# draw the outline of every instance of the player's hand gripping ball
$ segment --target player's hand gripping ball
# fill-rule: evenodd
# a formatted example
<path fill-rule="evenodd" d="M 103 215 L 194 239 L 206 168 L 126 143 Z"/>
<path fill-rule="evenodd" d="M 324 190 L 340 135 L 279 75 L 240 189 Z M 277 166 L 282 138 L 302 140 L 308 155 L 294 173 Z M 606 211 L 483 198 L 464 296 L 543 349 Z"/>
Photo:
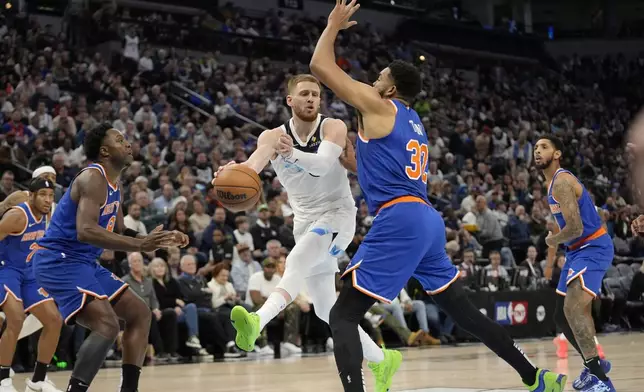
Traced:
<path fill-rule="evenodd" d="M 251 168 L 243 164 L 232 164 L 224 166 L 223 170 L 218 171 L 213 182 L 216 199 L 227 209 L 233 212 L 239 212 L 248 210 L 255 206 L 260 199 L 262 190 L 261 181 L 257 173 Z"/>

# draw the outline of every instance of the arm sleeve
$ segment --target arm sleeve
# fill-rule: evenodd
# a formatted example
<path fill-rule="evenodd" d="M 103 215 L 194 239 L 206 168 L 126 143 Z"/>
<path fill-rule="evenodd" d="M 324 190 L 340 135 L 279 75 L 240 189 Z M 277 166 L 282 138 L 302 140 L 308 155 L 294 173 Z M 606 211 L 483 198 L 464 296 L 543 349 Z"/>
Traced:
<path fill-rule="evenodd" d="M 331 168 L 334 162 L 338 160 L 343 150 L 340 146 L 332 142 L 325 140 L 323 140 L 318 148 L 317 153 L 307 153 L 293 148 L 293 154 L 287 161 L 290 163 L 300 167 L 313 175 L 324 176 Z"/>

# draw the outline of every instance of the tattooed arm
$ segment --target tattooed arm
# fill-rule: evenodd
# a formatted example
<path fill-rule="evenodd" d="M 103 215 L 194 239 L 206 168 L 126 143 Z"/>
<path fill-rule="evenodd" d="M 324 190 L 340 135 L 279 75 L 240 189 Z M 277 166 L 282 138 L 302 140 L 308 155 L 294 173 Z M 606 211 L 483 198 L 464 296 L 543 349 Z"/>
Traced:
<path fill-rule="evenodd" d="M 556 234 L 550 234 L 546 239 L 546 243 L 552 247 L 565 242 L 578 238 L 583 232 L 583 224 L 581 219 L 578 201 L 578 196 L 581 192 L 581 184 L 573 178 L 570 174 L 562 173 L 556 177 L 552 190 L 552 195 L 559 203 L 561 211 L 566 223 L 564 227 Z"/>

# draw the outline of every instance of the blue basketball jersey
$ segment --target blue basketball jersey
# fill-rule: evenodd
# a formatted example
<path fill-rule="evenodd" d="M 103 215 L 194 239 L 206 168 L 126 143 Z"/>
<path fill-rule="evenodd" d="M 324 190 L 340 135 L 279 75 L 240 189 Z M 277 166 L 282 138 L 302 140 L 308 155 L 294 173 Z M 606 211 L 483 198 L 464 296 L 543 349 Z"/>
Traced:
<path fill-rule="evenodd" d="M 375 216 L 378 211 L 386 203 L 401 197 L 409 196 L 419 198 L 429 204 L 427 193 L 427 166 L 429 158 L 428 141 L 422 122 L 415 111 L 398 100 L 390 100 L 396 109 L 395 121 L 392 132 L 386 137 L 378 139 L 366 139 L 360 132 L 356 149 L 358 173 L 358 180 L 370 213 Z"/>
<path fill-rule="evenodd" d="M 23 229 L 19 234 L 9 235 L 2 240 L 0 246 L 3 250 L 3 255 L 4 266 L 8 266 L 19 269 L 24 269 L 31 258 L 32 252 L 36 247 L 36 241 L 44 236 L 46 228 L 46 218 L 41 216 L 40 221 L 36 219 L 28 203 L 24 202 L 12 208 L 22 211 L 26 218 L 26 223 Z"/>
<path fill-rule="evenodd" d="M 77 238 L 76 216 L 77 216 L 78 205 L 72 200 L 71 195 L 72 184 L 68 189 L 57 206 L 53 216 L 44 236 L 38 243 L 42 247 L 62 253 L 67 257 L 92 261 L 99 257 L 103 250 L 93 245 L 81 242 Z M 119 187 L 110 183 L 106 175 L 104 168 L 99 164 L 93 163 L 81 171 L 90 170 L 98 170 L 105 179 L 105 185 L 107 188 L 107 197 L 104 203 L 100 209 L 99 220 L 98 224 L 102 227 L 109 231 L 113 231 L 116 223 L 116 218 L 120 205 L 121 199 Z"/>
<path fill-rule="evenodd" d="M 569 241 L 564 244 L 569 247 L 583 239 L 589 239 L 603 227 L 601 219 L 591 198 L 588 192 L 581 182 L 570 172 L 563 169 L 559 169 L 555 173 L 551 182 L 548 188 L 548 192 L 547 196 L 550 209 L 560 229 L 563 229 L 566 225 L 559 203 L 552 195 L 552 186 L 558 174 L 567 173 L 573 176 L 582 186 L 582 194 L 578 201 L 579 208 L 583 227 L 583 232 L 580 237 Z"/>

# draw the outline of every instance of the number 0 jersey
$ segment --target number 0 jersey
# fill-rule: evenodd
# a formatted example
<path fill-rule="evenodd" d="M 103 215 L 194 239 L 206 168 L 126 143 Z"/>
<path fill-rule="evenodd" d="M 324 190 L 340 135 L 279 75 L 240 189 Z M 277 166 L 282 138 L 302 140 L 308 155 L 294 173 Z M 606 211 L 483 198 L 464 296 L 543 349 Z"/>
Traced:
<path fill-rule="evenodd" d="M 72 182 L 57 207 L 43 238 L 38 241 L 38 245 L 48 249 L 62 253 L 67 257 L 95 262 L 104 249 L 78 241 L 76 223 L 78 204 L 71 199 Z M 104 178 L 107 189 L 106 198 L 100 209 L 98 225 L 109 231 L 114 230 L 121 199 L 119 187 L 110 183 L 103 167 L 99 164 L 94 163 L 89 165 L 78 174 L 88 170 L 98 170 Z"/>
<path fill-rule="evenodd" d="M 359 139 L 357 143 L 357 150 L 358 180 L 371 215 L 375 216 L 378 210 L 386 203 L 399 198 L 407 196 L 419 198 L 429 204 L 427 193 L 427 165 L 429 157 L 428 146 L 428 139 L 419 116 L 414 110 L 397 100 L 390 100 L 391 104 L 395 106 L 396 112 L 395 120 L 392 132 L 388 136 L 378 139 L 367 139 L 359 131 Z"/>

